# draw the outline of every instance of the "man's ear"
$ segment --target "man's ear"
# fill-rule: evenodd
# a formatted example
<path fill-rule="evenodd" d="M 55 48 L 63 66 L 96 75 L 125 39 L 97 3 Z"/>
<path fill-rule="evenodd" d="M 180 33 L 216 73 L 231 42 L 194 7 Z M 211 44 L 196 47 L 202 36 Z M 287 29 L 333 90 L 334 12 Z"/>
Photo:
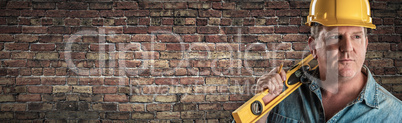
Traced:
<path fill-rule="evenodd" d="M 310 53 L 315 57 L 313 58 L 317 58 L 316 51 L 316 46 L 315 37 L 314 39 L 311 35 L 308 39 L 308 42 Z"/>
<path fill-rule="evenodd" d="M 367 51 L 368 45 L 368 37 L 366 35 L 365 40 L 365 48 Z"/>

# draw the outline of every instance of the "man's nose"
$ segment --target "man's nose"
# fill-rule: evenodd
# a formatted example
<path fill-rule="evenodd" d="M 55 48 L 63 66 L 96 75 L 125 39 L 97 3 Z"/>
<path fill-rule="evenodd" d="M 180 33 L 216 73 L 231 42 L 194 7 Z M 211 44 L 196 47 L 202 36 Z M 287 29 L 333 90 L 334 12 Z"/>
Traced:
<path fill-rule="evenodd" d="M 340 48 L 339 46 L 341 52 L 348 52 L 353 50 L 353 48 L 352 39 L 348 37 L 344 37 L 346 38 L 342 38 L 339 42 L 340 44 Z"/>

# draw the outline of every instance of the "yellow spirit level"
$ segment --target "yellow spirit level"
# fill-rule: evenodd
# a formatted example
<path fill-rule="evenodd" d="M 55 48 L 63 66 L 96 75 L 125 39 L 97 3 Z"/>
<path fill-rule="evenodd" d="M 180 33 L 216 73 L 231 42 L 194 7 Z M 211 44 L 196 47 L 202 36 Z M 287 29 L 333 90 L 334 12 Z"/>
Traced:
<path fill-rule="evenodd" d="M 304 65 L 309 67 L 309 62 L 314 58 L 311 54 L 305 58 L 289 70 L 287 71 L 286 78 L 285 86 L 288 88 L 276 97 L 270 102 L 266 105 L 264 105 L 264 103 L 262 99 L 264 96 L 268 94 L 268 89 L 264 90 L 264 91 L 257 94 L 233 112 L 232 113 L 233 116 L 236 122 L 237 123 L 248 123 L 252 122 L 253 123 L 257 121 L 288 96 L 293 92 L 299 87 L 301 86 L 302 82 L 299 81 L 305 79 L 305 76 L 303 76 L 303 70 L 301 69 Z M 313 69 L 317 68 L 317 66 L 316 65 Z M 279 72 L 281 69 L 280 67 Z"/>

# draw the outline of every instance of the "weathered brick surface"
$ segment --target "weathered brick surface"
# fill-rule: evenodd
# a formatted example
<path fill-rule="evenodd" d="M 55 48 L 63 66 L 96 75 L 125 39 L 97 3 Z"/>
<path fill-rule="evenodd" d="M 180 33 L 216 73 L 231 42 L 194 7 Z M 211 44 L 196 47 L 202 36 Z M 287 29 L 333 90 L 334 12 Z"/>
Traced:
<path fill-rule="evenodd" d="M 210 0 L 192 1 L 126 1 L 122 0 L 78 1 L 51 1 L 47 0 L 17 1 L 0 1 L 0 120 L 7 122 L 152 122 L 228 122 L 232 120 L 230 113 L 253 96 L 253 87 L 258 77 L 282 63 L 286 70 L 302 59 L 308 52 L 309 27 L 304 25 L 310 3 L 306 1 L 279 0 L 269 1 Z M 402 57 L 401 52 L 402 48 L 401 37 L 402 30 L 401 3 L 388 0 L 370 1 L 374 25 L 378 26 L 376 30 L 368 30 L 369 43 L 365 63 L 374 74 L 375 79 L 398 98 L 402 99 Z"/>

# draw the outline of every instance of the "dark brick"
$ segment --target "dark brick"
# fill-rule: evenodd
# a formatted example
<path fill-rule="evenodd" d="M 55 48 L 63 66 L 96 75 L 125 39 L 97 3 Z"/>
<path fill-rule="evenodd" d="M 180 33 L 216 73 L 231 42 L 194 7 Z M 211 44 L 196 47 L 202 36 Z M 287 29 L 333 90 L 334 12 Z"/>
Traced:
<path fill-rule="evenodd" d="M 39 117 L 39 112 L 15 112 L 15 118 L 18 119 L 38 119 Z"/>
<path fill-rule="evenodd" d="M 59 111 L 78 111 L 78 103 L 76 102 L 57 102 L 56 105 L 56 109 Z"/>
<path fill-rule="evenodd" d="M 107 112 L 106 114 L 106 118 L 109 119 L 116 119 L 120 120 L 125 119 L 130 119 L 130 113 L 128 112 Z"/>

